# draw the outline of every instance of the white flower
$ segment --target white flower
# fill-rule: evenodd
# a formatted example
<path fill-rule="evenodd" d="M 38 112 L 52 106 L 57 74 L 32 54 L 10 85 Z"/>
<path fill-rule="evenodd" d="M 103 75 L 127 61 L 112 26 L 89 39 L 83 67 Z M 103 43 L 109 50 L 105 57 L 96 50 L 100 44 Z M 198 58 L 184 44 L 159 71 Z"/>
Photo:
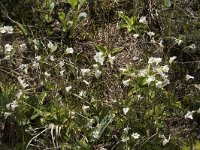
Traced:
<path fill-rule="evenodd" d="M 196 45 L 194 44 L 190 44 L 192 45 L 188 46 L 189 48 L 194 49 L 196 48 Z"/>
<path fill-rule="evenodd" d="M 51 61 L 55 61 L 53 54 L 52 56 L 51 54 L 50 59 Z"/>
<path fill-rule="evenodd" d="M 39 65 L 39 63 L 35 61 L 33 61 L 32 66 L 36 69 L 38 69 Z"/>
<path fill-rule="evenodd" d="M 83 111 L 87 111 L 85 110 L 90 108 L 91 107 L 84 105 L 82 107 L 82 108 Z"/>
<path fill-rule="evenodd" d="M 160 47 L 164 48 L 162 47 L 164 47 L 163 42 L 163 40 L 159 40 L 161 41 L 158 43 Z"/>
<path fill-rule="evenodd" d="M 65 64 L 64 61 L 60 61 L 59 64 L 59 65 L 61 69 L 64 65 Z"/>
<path fill-rule="evenodd" d="M 61 69 L 60 74 L 62 77 L 64 75 L 64 71 L 66 70 L 62 70 Z"/>
<path fill-rule="evenodd" d="M 127 127 L 123 129 L 124 131 L 124 132 L 128 133 L 128 131 L 132 128 L 129 127 Z"/>
<path fill-rule="evenodd" d="M 147 24 L 148 23 L 146 19 L 146 16 L 141 16 L 139 20 L 140 23 Z"/>
<path fill-rule="evenodd" d="M 44 74 L 46 77 L 50 77 L 52 75 L 46 71 Z"/>
<path fill-rule="evenodd" d="M 155 33 L 150 31 L 146 33 L 151 37 L 155 35 Z"/>
<path fill-rule="evenodd" d="M 4 116 L 6 120 L 8 116 L 9 118 L 9 116 L 13 114 L 10 112 L 4 112 Z"/>
<path fill-rule="evenodd" d="M 121 141 L 123 142 L 127 142 L 129 139 L 129 137 L 123 137 Z"/>
<path fill-rule="evenodd" d="M 25 79 L 22 79 L 22 77 L 17 77 L 18 80 L 20 84 L 23 88 L 25 88 L 29 86 L 26 82 L 25 84 Z"/>
<path fill-rule="evenodd" d="M 20 47 L 21 52 L 23 52 L 27 50 L 27 45 L 25 44 L 21 44 Z"/>
<path fill-rule="evenodd" d="M 105 57 L 104 59 L 104 57 L 102 52 L 97 52 L 95 56 L 94 57 L 95 61 L 101 64 L 102 65 L 103 65 Z"/>
<path fill-rule="evenodd" d="M 146 81 L 146 82 L 148 85 L 152 82 L 155 81 L 155 77 L 153 76 L 149 76 Z"/>
<path fill-rule="evenodd" d="M 7 32 L 8 34 L 12 34 L 14 29 L 13 28 L 12 26 L 4 26 L 4 28 Z"/>
<path fill-rule="evenodd" d="M 125 73 L 127 70 L 127 68 L 119 68 L 119 70 L 123 73 Z"/>
<path fill-rule="evenodd" d="M 81 90 L 79 93 L 80 98 L 81 97 L 84 97 L 86 95 L 86 91 Z"/>
<path fill-rule="evenodd" d="M 162 85 L 164 86 L 162 87 L 164 87 L 169 84 L 170 84 L 170 81 L 166 78 L 165 78 Z"/>
<path fill-rule="evenodd" d="M 193 120 L 193 113 L 196 111 L 189 111 L 185 114 L 184 118 L 186 119 L 190 119 Z"/>
<path fill-rule="evenodd" d="M 83 77 L 84 76 L 90 72 L 90 69 L 81 69 L 81 73 Z"/>
<path fill-rule="evenodd" d="M 113 65 L 113 62 L 115 58 L 115 56 L 111 56 L 109 53 L 108 57 L 110 64 Z"/>
<path fill-rule="evenodd" d="M 22 90 L 19 90 L 16 95 L 17 99 L 19 99 L 23 93 Z"/>
<path fill-rule="evenodd" d="M 124 108 L 123 109 L 124 116 L 125 115 L 128 113 L 129 109 L 128 107 Z"/>
<path fill-rule="evenodd" d="M 162 143 L 163 145 L 163 146 L 167 144 L 170 140 L 170 134 L 168 138 L 168 139 L 162 134 L 158 136 L 163 139 L 164 139 Z"/>
<path fill-rule="evenodd" d="M 13 28 L 12 26 L 5 26 L 0 28 L 0 33 L 6 33 L 7 31 L 8 34 L 12 34 L 14 29 Z"/>
<path fill-rule="evenodd" d="M 163 145 L 166 145 L 169 141 L 169 139 L 164 139 L 163 141 Z"/>
<path fill-rule="evenodd" d="M 26 75 L 28 72 L 28 65 L 26 64 L 21 64 L 19 67 L 21 70 L 25 72 Z"/>
<path fill-rule="evenodd" d="M 57 44 L 54 45 L 50 40 L 48 44 L 47 45 L 47 47 L 52 51 L 50 52 L 54 52 L 57 48 Z"/>
<path fill-rule="evenodd" d="M 163 72 L 167 73 L 169 70 L 169 66 L 168 65 L 164 65 L 162 68 Z"/>
<path fill-rule="evenodd" d="M 41 56 L 37 56 L 34 58 L 38 61 L 42 60 L 41 59 Z"/>
<path fill-rule="evenodd" d="M 98 69 L 96 69 L 95 72 L 95 77 L 98 78 L 101 76 L 102 72 Z"/>
<path fill-rule="evenodd" d="M 123 80 L 122 82 L 124 86 L 129 86 L 130 79 L 126 80 Z"/>
<path fill-rule="evenodd" d="M 191 79 L 194 79 L 194 76 L 192 76 L 188 74 L 187 74 L 185 78 L 186 80 L 187 81 Z"/>
<path fill-rule="evenodd" d="M 139 71 L 138 76 L 141 77 L 145 77 L 147 74 L 147 70 L 145 69 L 143 69 Z"/>
<path fill-rule="evenodd" d="M 163 88 L 163 82 L 161 81 L 157 81 L 156 83 L 156 87 L 159 88 Z"/>
<path fill-rule="evenodd" d="M 4 27 L 0 27 L 0 33 L 6 33 L 7 32 L 5 28 Z"/>
<path fill-rule="evenodd" d="M 134 132 L 131 136 L 135 139 L 139 139 L 140 135 L 141 134 L 135 133 Z"/>
<path fill-rule="evenodd" d="M 183 41 L 179 39 L 175 39 L 175 43 L 179 45 L 183 42 Z"/>
<path fill-rule="evenodd" d="M 6 104 L 6 108 L 11 111 L 14 111 L 16 107 L 18 107 L 17 101 L 13 101 L 13 102 Z"/>
<path fill-rule="evenodd" d="M 66 92 L 69 92 L 72 88 L 72 86 L 69 86 L 65 87 Z"/>
<path fill-rule="evenodd" d="M 173 57 L 170 57 L 169 61 L 170 65 L 177 57 L 176 56 L 171 56 Z"/>
<path fill-rule="evenodd" d="M 73 48 L 67 48 L 66 51 L 67 54 L 73 54 L 74 50 Z"/>
<path fill-rule="evenodd" d="M 12 45 L 8 44 L 6 44 L 5 47 L 5 51 L 7 52 L 11 52 L 13 49 Z"/>
<path fill-rule="evenodd" d="M 93 138 L 98 139 L 100 135 L 100 131 L 96 130 L 92 132 Z"/>
<path fill-rule="evenodd" d="M 154 57 L 150 57 L 148 61 L 148 64 L 152 64 L 155 63 L 157 65 L 163 60 L 160 58 Z"/>
<path fill-rule="evenodd" d="M 139 36 L 139 34 L 133 34 L 133 36 L 136 40 Z"/>

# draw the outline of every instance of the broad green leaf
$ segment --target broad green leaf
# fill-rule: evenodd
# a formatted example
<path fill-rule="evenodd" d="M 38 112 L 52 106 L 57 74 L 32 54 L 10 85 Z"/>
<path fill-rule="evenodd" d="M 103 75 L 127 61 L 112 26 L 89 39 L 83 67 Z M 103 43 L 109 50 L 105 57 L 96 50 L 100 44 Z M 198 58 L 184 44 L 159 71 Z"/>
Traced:
<path fill-rule="evenodd" d="M 171 7 L 172 4 L 170 0 L 164 0 L 164 5 L 167 7 Z"/>
<path fill-rule="evenodd" d="M 78 3 L 78 0 L 68 0 L 68 2 L 72 7 L 73 10 Z"/>

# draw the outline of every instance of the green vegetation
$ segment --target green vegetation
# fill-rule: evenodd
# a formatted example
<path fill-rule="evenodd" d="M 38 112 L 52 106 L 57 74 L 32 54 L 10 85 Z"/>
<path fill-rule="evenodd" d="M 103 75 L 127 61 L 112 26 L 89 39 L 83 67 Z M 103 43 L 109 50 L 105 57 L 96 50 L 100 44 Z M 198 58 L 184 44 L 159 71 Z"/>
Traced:
<path fill-rule="evenodd" d="M 47 149 L 64 150 L 130 150 L 172 150 L 199 149 L 200 127 L 200 18 L 200 4 L 198 0 L 188 0 L 182 1 L 168 0 L 50 0 L 0 0 L 0 149 L 27 150 Z"/>

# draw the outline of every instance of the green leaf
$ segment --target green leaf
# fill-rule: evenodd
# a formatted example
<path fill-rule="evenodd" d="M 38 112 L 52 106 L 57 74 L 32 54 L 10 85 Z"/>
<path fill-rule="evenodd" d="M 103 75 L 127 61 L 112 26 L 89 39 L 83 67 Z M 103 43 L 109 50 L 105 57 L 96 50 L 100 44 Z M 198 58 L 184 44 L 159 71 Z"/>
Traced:
<path fill-rule="evenodd" d="M 104 52 L 102 53 L 107 54 L 108 53 L 108 49 L 105 47 L 98 44 L 95 44 L 96 49 L 99 51 Z"/>
<path fill-rule="evenodd" d="M 59 12 L 58 14 L 59 18 L 63 23 L 65 19 L 65 15 L 66 16 L 64 12 Z"/>
<path fill-rule="evenodd" d="M 68 2 L 72 7 L 73 10 L 78 3 L 78 0 L 68 0 Z"/>
<path fill-rule="evenodd" d="M 167 7 L 171 7 L 172 4 L 170 0 L 164 0 L 164 5 Z"/>
<path fill-rule="evenodd" d="M 115 48 L 112 50 L 112 54 L 116 54 L 122 51 L 124 49 L 121 47 L 117 48 Z"/>
<path fill-rule="evenodd" d="M 27 31 L 25 27 L 24 29 L 24 26 L 21 24 L 17 22 L 15 22 L 25 35 L 27 35 Z"/>

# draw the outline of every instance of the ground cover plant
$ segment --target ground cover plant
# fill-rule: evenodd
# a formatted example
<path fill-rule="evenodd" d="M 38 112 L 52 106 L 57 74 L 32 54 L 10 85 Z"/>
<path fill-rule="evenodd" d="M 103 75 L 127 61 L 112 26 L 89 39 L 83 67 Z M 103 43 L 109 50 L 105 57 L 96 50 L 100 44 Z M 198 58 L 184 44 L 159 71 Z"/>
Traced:
<path fill-rule="evenodd" d="M 29 150 L 46 150 L 50 149 L 55 150 L 149 150 L 170 149 L 174 150 L 199 149 L 200 127 L 200 33 L 200 2 L 196 0 L 189 1 L 165 0 L 82 0 L 0 0 L 0 149 Z"/>

